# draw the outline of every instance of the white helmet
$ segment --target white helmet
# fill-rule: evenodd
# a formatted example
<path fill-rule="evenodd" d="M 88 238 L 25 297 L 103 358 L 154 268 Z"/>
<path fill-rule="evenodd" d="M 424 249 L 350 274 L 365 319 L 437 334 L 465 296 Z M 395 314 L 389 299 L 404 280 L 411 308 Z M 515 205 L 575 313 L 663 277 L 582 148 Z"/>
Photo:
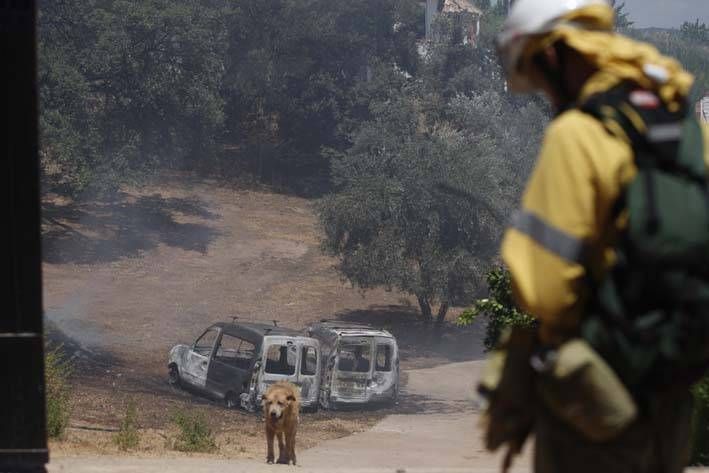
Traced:
<path fill-rule="evenodd" d="M 517 0 L 512 7 L 508 17 L 504 23 L 502 29 L 497 38 L 497 46 L 507 77 L 509 85 L 512 90 L 520 92 L 531 91 L 534 87 L 519 69 L 522 56 L 531 38 L 554 30 L 562 24 L 574 26 L 574 22 L 565 20 L 574 12 L 590 6 L 599 5 L 610 7 L 608 0 Z"/>

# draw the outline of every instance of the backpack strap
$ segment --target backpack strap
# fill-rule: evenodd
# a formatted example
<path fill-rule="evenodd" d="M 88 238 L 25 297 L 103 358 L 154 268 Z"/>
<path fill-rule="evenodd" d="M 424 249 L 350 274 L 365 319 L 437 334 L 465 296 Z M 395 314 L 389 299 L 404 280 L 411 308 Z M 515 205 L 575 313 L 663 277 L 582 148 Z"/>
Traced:
<path fill-rule="evenodd" d="M 580 106 L 580 110 L 598 119 L 610 133 L 629 143 L 636 154 L 636 164 L 640 167 L 650 165 L 682 173 L 682 165 L 677 158 L 679 147 L 682 137 L 684 121 L 689 107 L 686 103 L 681 109 L 675 112 L 670 111 L 654 93 L 640 88 L 630 82 L 624 82 L 610 90 L 593 96 Z"/>
<path fill-rule="evenodd" d="M 684 169 L 678 158 L 684 120 L 686 113 L 686 106 L 677 112 L 671 112 L 654 93 L 639 88 L 630 82 L 624 82 L 608 91 L 594 95 L 580 106 L 580 110 L 598 119 L 611 134 L 629 143 L 633 150 L 635 162 L 638 168 L 646 168 L 657 167 L 678 173 L 690 174 L 692 170 Z M 650 233 L 656 232 L 660 225 L 655 195 L 656 191 L 653 173 L 648 172 L 643 174 L 646 184 L 648 208 L 647 229 Z M 625 207 L 625 195 L 624 192 L 614 206 L 611 215 L 612 220 L 617 219 Z"/>
<path fill-rule="evenodd" d="M 617 244 L 617 261 L 594 287 L 587 314 L 582 324 L 582 335 L 623 377 L 636 394 L 682 379 L 693 380 L 696 373 L 709 365 L 709 321 L 705 309 L 709 301 L 709 183 L 705 158 L 705 139 L 700 126 L 686 106 L 677 111 L 670 111 L 656 95 L 631 83 L 625 83 L 604 93 L 596 95 L 580 106 L 580 110 L 596 118 L 610 134 L 631 145 L 638 171 L 636 176 L 622 192 L 612 211 L 612 222 L 627 208 L 628 225 Z"/>

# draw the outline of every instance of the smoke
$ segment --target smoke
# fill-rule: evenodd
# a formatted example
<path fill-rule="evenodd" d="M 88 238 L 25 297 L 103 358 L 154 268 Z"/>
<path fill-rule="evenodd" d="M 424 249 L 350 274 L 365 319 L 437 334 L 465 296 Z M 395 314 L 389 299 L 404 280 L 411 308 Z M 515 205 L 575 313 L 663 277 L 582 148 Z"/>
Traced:
<path fill-rule="evenodd" d="M 91 295 L 91 288 L 87 287 L 83 290 L 75 292 L 55 306 L 45 310 L 45 317 L 53 331 L 49 329 L 49 338 L 55 342 L 64 344 L 68 342 L 77 345 L 79 349 L 92 353 L 96 349 L 105 345 L 105 340 L 98 325 L 91 317 L 92 300 Z"/>
<path fill-rule="evenodd" d="M 165 308 L 172 300 L 165 300 L 161 292 L 150 293 L 150 300 L 146 300 L 141 281 L 154 284 L 166 268 L 156 266 L 145 260 L 145 256 L 162 248 L 172 248 L 199 255 L 206 255 L 211 244 L 220 234 L 211 223 L 221 217 L 211 212 L 207 203 L 194 197 L 169 197 L 170 191 L 145 195 L 137 192 L 116 194 L 110 199 L 99 200 L 69 201 L 50 195 L 45 196 L 43 204 L 43 240 L 45 315 L 50 329 L 49 336 L 62 343 L 66 342 L 88 352 L 109 351 L 128 342 L 125 338 L 134 328 L 133 323 L 143 326 L 146 311 L 155 313 L 156 307 Z"/>

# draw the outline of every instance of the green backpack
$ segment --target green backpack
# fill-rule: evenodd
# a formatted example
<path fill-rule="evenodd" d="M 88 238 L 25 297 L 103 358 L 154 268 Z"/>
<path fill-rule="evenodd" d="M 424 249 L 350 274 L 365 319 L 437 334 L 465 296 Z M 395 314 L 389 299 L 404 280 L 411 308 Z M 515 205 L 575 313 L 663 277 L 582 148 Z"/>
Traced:
<path fill-rule="evenodd" d="M 709 183 L 704 156 L 704 141 L 701 126 L 685 109 L 674 114 L 661 105 L 659 99 L 647 91 L 638 90 L 631 84 L 623 84 L 615 89 L 591 98 L 581 109 L 600 120 L 611 133 L 618 133 L 618 125 L 632 142 L 638 172 L 615 206 L 614 219 L 627 211 L 628 225 L 618 244 L 618 262 L 601 281 L 595 284 L 591 308 L 582 325 L 582 335 L 613 368 L 633 392 L 679 382 L 690 384 L 702 376 L 709 364 Z"/>

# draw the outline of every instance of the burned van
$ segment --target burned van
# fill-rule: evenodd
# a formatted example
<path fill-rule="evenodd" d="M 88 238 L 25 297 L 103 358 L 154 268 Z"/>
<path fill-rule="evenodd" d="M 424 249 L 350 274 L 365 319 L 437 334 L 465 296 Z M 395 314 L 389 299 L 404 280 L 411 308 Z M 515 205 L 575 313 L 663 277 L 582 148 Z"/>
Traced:
<path fill-rule="evenodd" d="M 317 406 L 321 374 L 320 345 L 316 339 L 304 336 L 299 332 L 274 325 L 236 321 L 232 323 L 216 323 L 208 328 L 190 345 L 179 344 L 173 347 L 168 356 L 169 383 L 194 389 L 205 395 L 222 400 L 228 408 L 242 407 L 253 412 L 260 404 L 260 398 L 270 384 L 280 381 L 290 381 L 301 388 L 302 404 L 305 408 Z"/>
<path fill-rule="evenodd" d="M 320 341 L 323 363 L 322 376 L 320 388 L 320 405 L 326 409 L 358 404 L 397 402 L 399 390 L 399 357 L 396 339 L 387 331 L 375 329 L 366 325 L 334 322 L 325 322 L 315 323 L 304 330 L 307 335 Z"/>

